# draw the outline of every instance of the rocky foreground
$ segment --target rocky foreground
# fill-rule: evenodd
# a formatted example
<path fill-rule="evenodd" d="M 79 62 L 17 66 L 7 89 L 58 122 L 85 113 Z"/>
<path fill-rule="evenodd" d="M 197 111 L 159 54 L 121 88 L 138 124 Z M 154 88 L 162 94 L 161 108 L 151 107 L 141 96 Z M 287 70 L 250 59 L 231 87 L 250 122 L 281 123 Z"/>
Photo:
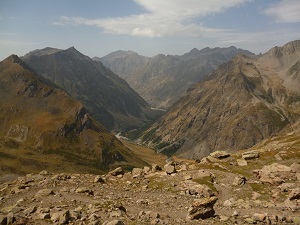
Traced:
<path fill-rule="evenodd" d="M 240 152 L 233 155 L 220 151 L 211 154 L 200 162 L 174 161 L 170 162 L 162 168 L 156 164 L 151 167 L 135 168 L 130 172 L 124 172 L 121 167 L 114 170 L 105 175 L 79 174 L 53 174 L 44 170 L 38 174 L 28 174 L 13 181 L 0 184 L 0 224 L 95 224 L 117 225 L 128 224 L 285 224 L 300 224 L 300 175 L 299 150 L 293 149 L 279 150 L 271 150 Z"/>

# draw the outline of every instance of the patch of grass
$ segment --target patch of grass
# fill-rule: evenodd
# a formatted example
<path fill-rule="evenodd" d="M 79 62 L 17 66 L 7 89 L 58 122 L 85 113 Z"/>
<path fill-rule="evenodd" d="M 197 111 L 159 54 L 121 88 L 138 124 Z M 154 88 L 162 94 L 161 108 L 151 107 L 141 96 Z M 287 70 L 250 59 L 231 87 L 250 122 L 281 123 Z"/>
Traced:
<path fill-rule="evenodd" d="M 160 142 L 162 143 L 158 144 L 156 148 L 159 150 L 164 148 L 170 145 L 170 143 L 164 142 Z"/>
<path fill-rule="evenodd" d="M 146 133 L 142 138 L 142 140 L 143 142 L 148 141 L 151 139 L 154 139 L 155 137 L 155 133 L 157 129 L 158 128 L 153 128 L 153 129 Z"/>
<path fill-rule="evenodd" d="M 11 155 L 4 152 L 0 152 L 0 158 L 2 159 L 6 158 L 7 159 L 14 159 L 17 157 L 12 155 Z"/>
<path fill-rule="evenodd" d="M 12 149 L 16 149 L 19 148 L 20 144 L 14 140 L 10 139 L 4 142 L 4 147 Z"/>
<path fill-rule="evenodd" d="M 193 181 L 199 184 L 204 184 L 206 185 L 215 192 L 217 192 L 217 190 L 215 186 L 213 184 L 211 177 L 207 176 L 208 177 L 199 178 L 201 179 L 193 179 Z"/>
<path fill-rule="evenodd" d="M 140 128 L 128 131 L 125 131 L 121 133 L 121 135 L 131 140 L 135 140 L 139 138 L 143 133 L 144 132 L 146 131 L 147 127 L 142 127 Z"/>
<path fill-rule="evenodd" d="M 122 142 L 125 146 L 131 150 L 131 151 L 135 156 L 151 165 L 152 164 L 154 163 L 159 165 L 162 166 L 165 164 L 165 160 L 168 158 L 165 155 L 155 152 L 155 150 L 148 148 L 150 147 L 135 144 L 131 142 L 124 140 L 122 140 Z"/>
<path fill-rule="evenodd" d="M 250 188 L 251 186 L 252 191 L 256 192 L 260 194 L 261 194 L 260 199 L 263 200 L 269 200 L 271 197 L 271 190 L 267 187 L 269 186 L 265 184 L 255 183 L 249 183 Z"/>

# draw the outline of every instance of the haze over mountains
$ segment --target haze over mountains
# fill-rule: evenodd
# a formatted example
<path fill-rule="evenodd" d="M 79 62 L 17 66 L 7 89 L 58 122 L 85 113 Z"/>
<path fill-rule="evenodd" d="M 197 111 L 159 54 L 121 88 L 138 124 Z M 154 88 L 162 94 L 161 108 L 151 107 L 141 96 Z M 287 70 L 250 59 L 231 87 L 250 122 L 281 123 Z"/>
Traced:
<path fill-rule="evenodd" d="M 64 91 L 59 88 L 48 80 L 38 75 L 19 58 L 14 54 L 0 63 L 0 161 L 0 171 L 9 171 L 13 173 L 24 173 L 44 168 L 48 168 L 52 171 L 61 171 L 78 172 L 82 171 L 93 172 L 104 170 L 117 163 L 125 165 L 144 164 L 144 162 L 132 154 L 115 136 L 111 134 L 91 117 L 81 103 L 77 101 Z"/>
<path fill-rule="evenodd" d="M 299 74 L 300 52 L 300 41 L 293 41 L 282 47 L 275 47 L 264 54 L 259 56 L 239 55 L 221 66 L 202 82 L 198 83 L 191 92 L 171 107 L 167 114 L 160 118 L 143 136 L 143 140 L 156 147 L 160 151 L 171 155 L 175 153 L 181 156 L 191 158 L 201 158 L 216 150 L 226 150 L 230 151 L 249 148 L 262 140 L 276 134 L 287 126 L 297 121 L 300 116 L 300 78 Z"/>
<path fill-rule="evenodd" d="M 94 61 L 88 57 L 82 54 L 73 47 L 65 50 L 50 48 L 32 51 L 21 58 L 39 74 L 50 80 L 65 90 L 84 105 L 98 122 L 104 125 L 108 129 L 117 131 L 122 130 L 132 129 L 150 122 L 160 113 L 151 109 L 144 99 L 139 96 L 125 81 L 105 67 L 102 63 Z"/>
<path fill-rule="evenodd" d="M 174 103 L 195 83 L 201 80 L 207 75 L 216 69 L 220 65 L 229 60 L 234 56 L 241 53 L 252 54 L 251 52 L 233 47 L 226 48 L 206 48 L 199 50 L 195 48 L 189 52 L 180 56 L 174 55 L 158 55 L 151 58 L 138 55 L 138 54 L 131 51 L 119 51 L 111 53 L 101 58 L 94 58 L 94 60 L 100 61 L 114 72 L 124 78 L 130 84 L 132 88 L 140 94 L 148 103 L 154 107 L 166 109 Z"/>

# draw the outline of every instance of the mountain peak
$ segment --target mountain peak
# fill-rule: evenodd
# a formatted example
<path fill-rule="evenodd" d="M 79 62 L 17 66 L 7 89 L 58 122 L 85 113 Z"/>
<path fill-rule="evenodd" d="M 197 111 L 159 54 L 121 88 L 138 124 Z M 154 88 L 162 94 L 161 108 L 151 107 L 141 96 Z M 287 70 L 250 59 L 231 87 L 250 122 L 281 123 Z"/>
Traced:
<path fill-rule="evenodd" d="M 11 55 L 2 61 L 2 63 L 7 64 L 5 65 L 19 64 L 19 67 L 20 65 L 23 69 L 33 72 L 33 71 L 21 58 L 20 59 L 17 55 L 13 54 Z"/>
<path fill-rule="evenodd" d="M 68 51 L 74 51 L 78 52 L 73 45 L 72 47 L 71 47 L 65 50 Z"/>
<path fill-rule="evenodd" d="M 198 53 L 200 51 L 196 48 L 194 48 L 189 52 L 192 53 Z"/>
<path fill-rule="evenodd" d="M 22 60 L 17 56 L 18 55 L 13 54 L 11 55 L 4 60 L 5 61 L 12 61 L 13 62 Z"/>

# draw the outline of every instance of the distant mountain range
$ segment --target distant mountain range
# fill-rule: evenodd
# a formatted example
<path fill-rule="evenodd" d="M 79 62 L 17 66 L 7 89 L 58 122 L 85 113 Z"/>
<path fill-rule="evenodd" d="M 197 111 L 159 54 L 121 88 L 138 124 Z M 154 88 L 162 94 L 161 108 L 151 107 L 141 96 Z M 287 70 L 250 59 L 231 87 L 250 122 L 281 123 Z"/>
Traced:
<path fill-rule="evenodd" d="M 166 55 L 161 54 L 151 58 L 138 55 L 138 54 L 131 51 L 117 51 L 101 58 L 94 58 L 95 61 L 100 61 L 114 72 L 124 78 L 130 84 L 132 88 L 140 94 L 150 105 L 154 107 L 166 109 L 176 102 L 181 96 L 183 96 L 190 87 L 197 82 L 202 80 L 205 76 L 214 71 L 217 67 L 226 62 L 239 53 L 252 54 L 251 52 L 233 47 L 228 48 L 205 48 L 201 50 L 196 49 L 196 48 L 185 54 L 180 56 Z"/>
<path fill-rule="evenodd" d="M 104 66 L 101 62 L 97 62 L 84 55 L 73 47 L 66 50 L 48 48 L 33 51 L 25 55 L 22 59 L 39 74 L 61 87 L 85 106 L 94 118 L 108 129 L 117 131 L 131 129 L 141 126 L 150 122 L 160 114 L 160 111 L 152 110 L 145 100 L 141 97 L 128 85 L 126 81 L 119 77 L 110 70 Z"/>
<path fill-rule="evenodd" d="M 293 125 L 300 117 L 300 41 L 293 41 L 282 47 L 275 47 L 261 56 L 239 55 L 221 66 L 193 88 L 189 93 L 170 108 L 167 114 L 160 118 L 142 137 L 143 141 L 163 152 L 170 155 L 174 154 L 190 158 L 201 158 L 216 150 L 224 150 L 231 151 L 248 148 L 263 140 L 279 133 L 282 129 Z"/>
<path fill-rule="evenodd" d="M 23 173 L 45 169 L 53 171 L 68 171 L 79 172 L 81 171 L 97 173 L 101 170 L 105 170 L 116 164 L 130 166 L 146 164 L 130 152 L 116 137 L 110 133 L 92 118 L 80 102 L 77 101 L 64 91 L 48 80 L 37 74 L 16 55 L 12 55 L 0 63 L 0 166 L 0 171 L 9 171 L 15 173 Z"/>

